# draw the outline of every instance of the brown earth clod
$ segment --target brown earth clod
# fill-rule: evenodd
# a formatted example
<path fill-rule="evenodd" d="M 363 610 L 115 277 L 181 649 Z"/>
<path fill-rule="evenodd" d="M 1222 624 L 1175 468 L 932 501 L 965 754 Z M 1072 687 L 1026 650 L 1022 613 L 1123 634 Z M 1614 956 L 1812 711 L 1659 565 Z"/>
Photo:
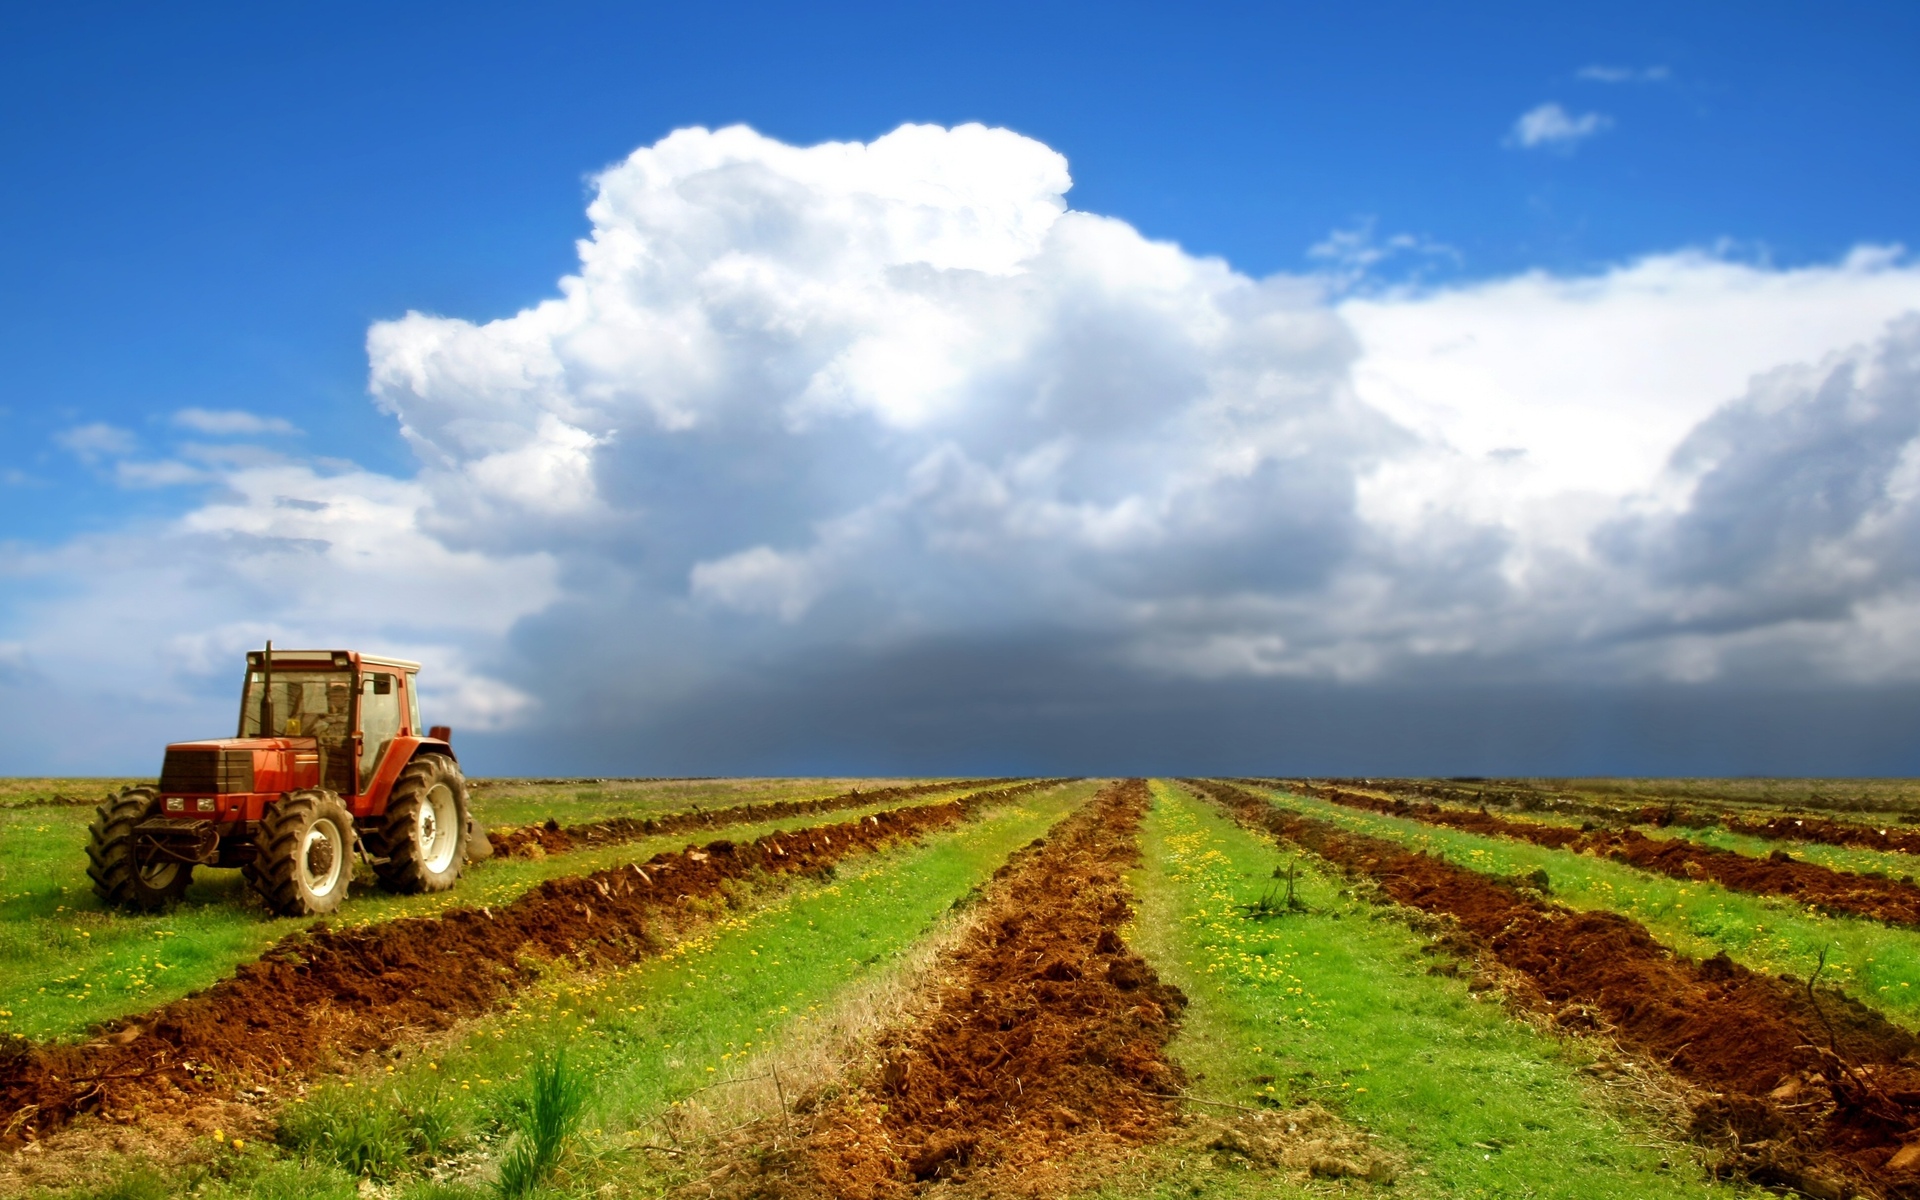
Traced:
<path fill-rule="evenodd" d="M 1531 994 L 1509 996 L 1551 1015 L 1571 1008 L 1578 1017 L 1563 1028 L 1601 1022 L 1621 1046 L 1657 1062 L 1710 1098 L 1695 1109 L 1692 1134 L 1717 1152 L 1717 1171 L 1765 1185 L 1902 1200 L 1920 1199 L 1920 1175 L 1900 1158 L 1904 1148 L 1920 1139 L 1920 1039 L 1836 989 L 1820 989 L 1754 972 L 1722 955 L 1697 962 L 1664 948 L 1640 923 L 1612 912 L 1579 912 L 1436 857 L 1282 808 L 1225 782 L 1195 781 L 1188 785 L 1219 802 L 1241 821 L 1301 846 L 1346 870 L 1373 879 L 1391 901 L 1446 918 L 1530 985 Z"/>

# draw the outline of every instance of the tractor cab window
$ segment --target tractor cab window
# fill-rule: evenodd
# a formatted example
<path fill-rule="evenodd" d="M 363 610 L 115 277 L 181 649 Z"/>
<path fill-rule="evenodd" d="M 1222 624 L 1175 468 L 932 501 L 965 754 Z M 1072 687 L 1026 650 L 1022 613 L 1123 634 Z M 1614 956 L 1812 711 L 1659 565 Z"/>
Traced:
<path fill-rule="evenodd" d="M 402 726 L 401 693 L 396 676 L 390 673 L 370 671 L 361 676 L 360 695 L 360 731 L 363 737 L 359 767 L 359 787 L 362 792 L 369 786 L 376 771 Z"/>
<path fill-rule="evenodd" d="M 349 672 L 277 669 L 272 673 L 271 706 L 266 706 L 265 672 L 250 670 L 246 676 L 238 737 L 287 736 L 314 738 L 319 749 L 322 786 L 341 792 L 352 792 L 351 719 L 352 678 Z M 270 707 L 270 726 L 263 728 L 263 708 Z"/>
<path fill-rule="evenodd" d="M 273 672 L 269 707 L 263 671 L 249 671 L 243 694 L 239 737 L 274 736 L 342 738 L 347 734 L 351 681 L 347 672 L 279 670 Z M 263 727 L 263 710 L 270 708 L 271 727 Z"/>

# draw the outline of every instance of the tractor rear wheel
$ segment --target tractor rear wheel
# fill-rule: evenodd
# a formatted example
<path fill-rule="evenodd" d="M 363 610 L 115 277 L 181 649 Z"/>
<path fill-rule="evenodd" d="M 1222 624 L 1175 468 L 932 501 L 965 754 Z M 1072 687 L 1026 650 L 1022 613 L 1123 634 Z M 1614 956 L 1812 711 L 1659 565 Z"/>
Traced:
<path fill-rule="evenodd" d="M 109 905 L 141 911 L 158 911 L 180 900 L 190 883 L 193 864 L 171 861 L 138 863 L 135 851 L 134 826 L 159 812 L 158 794 L 151 788 L 130 788 L 106 799 L 97 807 L 95 820 L 89 825 L 88 870 L 94 892 Z"/>
<path fill-rule="evenodd" d="M 349 811 L 335 793 L 317 788 L 291 792 L 267 807 L 257 833 L 257 854 L 248 876 L 274 910 L 284 916 L 305 916 L 329 913 L 337 909 L 345 897 L 352 873 L 353 823 Z"/>
<path fill-rule="evenodd" d="M 393 784 L 383 822 L 365 838 L 373 856 L 387 860 L 375 863 L 375 872 L 384 889 L 401 893 L 446 891 L 454 886 L 465 864 L 469 829 L 468 797 L 462 774 L 454 760 L 442 754 L 425 754 L 411 761 Z"/>

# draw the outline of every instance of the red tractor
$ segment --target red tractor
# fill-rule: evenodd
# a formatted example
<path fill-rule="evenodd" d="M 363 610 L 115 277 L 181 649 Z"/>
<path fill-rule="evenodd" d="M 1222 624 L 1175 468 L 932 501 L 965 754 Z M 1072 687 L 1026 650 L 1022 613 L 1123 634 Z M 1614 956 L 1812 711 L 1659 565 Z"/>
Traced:
<path fill-rule="evenodd" d="M 132 787 L 102 803 L 90 831 L 88 872 L 96 893 L 108 904 L 152 912 L 181 898 L 197 866 L 237 868 L 277 912 L 295 917 L 332 912 L 345 898 L 356 853 L 369 863 L 382 887 L 398 892 L 442 891 L 453 887 L 469 857 L 470 821 L 467 790 L 444 727 L 421 730 L 416 682 L 420 664 L 346 651 L 275 651 L 269 641 L 265 652 L 249 652 L 236 737 L 168 745 L 158 787 Z"/>

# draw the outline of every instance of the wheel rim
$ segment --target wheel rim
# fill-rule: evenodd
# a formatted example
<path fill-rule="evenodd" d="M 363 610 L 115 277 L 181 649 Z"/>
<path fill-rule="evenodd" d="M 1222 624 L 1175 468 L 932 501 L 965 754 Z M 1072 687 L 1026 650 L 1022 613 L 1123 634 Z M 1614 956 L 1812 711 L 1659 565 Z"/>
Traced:
<path fill-rule="evenodd" d="M 139 875 L 142 885 L 151 890 L 167 890 L 175 881 L 180 869 L 180 864 L 173 862 L 159 862 L 142 865 L 139 869 Z"/>
<path fill-rule="evenodd" d="M 344 839 L 339 828 L 330 818 L 319 818 L 308 830 L 303 840 L 299 861 L 299 867 L 307 890 L 317 896 L 326 896 L 333 892 L 341 879 L 346 860 Z"/>
<path fill-rule="evenodd" d="M 428 792 L 417 816 L 417 840 L 424 866 L 431 873 L 443 872 L 451 864 L 458 841 L 458 809 L 456 799 L 450 787 L 443 783 L 436 783 Z"/>

